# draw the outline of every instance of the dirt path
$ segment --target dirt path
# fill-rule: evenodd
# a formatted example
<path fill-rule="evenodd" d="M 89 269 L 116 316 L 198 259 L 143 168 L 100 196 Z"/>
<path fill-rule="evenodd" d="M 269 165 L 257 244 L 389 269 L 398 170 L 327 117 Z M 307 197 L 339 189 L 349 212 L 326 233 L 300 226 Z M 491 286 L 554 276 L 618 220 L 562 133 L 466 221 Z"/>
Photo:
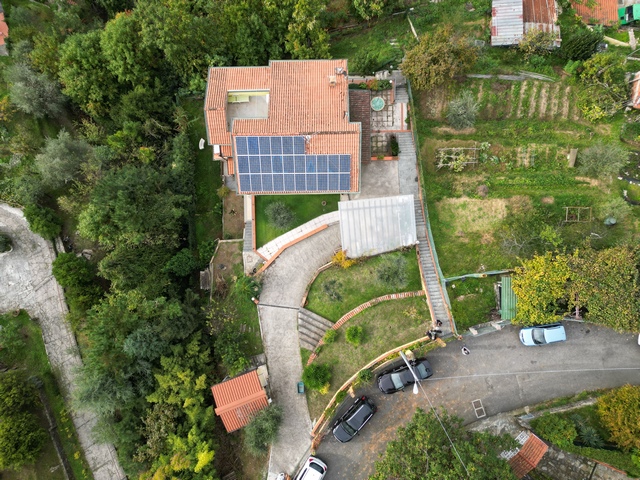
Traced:
<path fill-rule="evenodd" d="M 96 423 L 96 417 L 91 413 L 70 410 L 69 400 L 74 389 L 75 369 L 82 364 L 74 334 L 65 319 L 68 311 L 62 290 L 51 273 L 51 265 L 55 255 L 51 243 L 32 233 L 21 211 L 4 204 L 0 204 L 0 231 L 7 234 L 13 239 L 14 250 L 0 256 L 0 313 L 20 309 L 26 310 L 32 318 L 37 319 L 42 329 L 44 343 L 52 369 L 58 373 L 58 380 L 77 432 L 81 444 L 95 480 L 118 480 L 126 478 L 118 462 L 114 445 L 96 443 L 93 438 L 92 430 Z"/>
<path fill-rule="evenodd" d="M 550 85 L 546 83 L 541 87 L 540 98 L 538 104 L 538 118 L 543 119 L 545 118 L 547 110 L 550 86 Z"/>
<path fill-rule="evenodd" d="M 551 104 L 549 114 L 549 119 L 555 119 L 558 113 L 558 109 L 560 90 L 561 86 L 559 83 L 555 83 L 551 91 Z"/>
<path fill-rule="evenodd" d="M 529 100 L 527 117 L 532 118 L 535 112 L 537 104 L 537 100 L 539 89 L 539 82 L 533 82 L 530 97 L 529 95 Z"/>
<path fill-rule="evenodd" d="M 564 95 L 562 97 L 562 119 L 568 119 L 569 115 L 570 101 L 571 95 L 571 88 L 567 86 L 564 91 Z"/>
<path fill-rule="evenodd" d="M 517 118 L 522 118 L 523 114 L 523 100 L 526 92 L 529 88 L 530 84 L 531 83 L 527 81 L 523 81 L 521 85 L 520 93 L 518 101 L 518 105 L 516 115 Z"/>

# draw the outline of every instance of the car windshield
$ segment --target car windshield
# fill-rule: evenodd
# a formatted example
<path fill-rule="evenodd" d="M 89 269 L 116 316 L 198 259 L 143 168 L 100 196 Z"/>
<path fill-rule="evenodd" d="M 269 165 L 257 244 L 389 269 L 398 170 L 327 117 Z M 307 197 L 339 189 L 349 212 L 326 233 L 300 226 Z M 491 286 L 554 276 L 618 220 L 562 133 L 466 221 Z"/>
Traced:
<path fill-rule="evenodd" d="M 544 335 L 544 330 L 539 328 L 534 328 L 532 331 L 532 338 L 535 344 L 541 345 L 546 343 Z"/>
<path fill-rule="evenodd" d="M 396 389 L 400 389 L 404 388 L 404 385 L 400 374 L 396 373 L 392 373 L 391 376 L 392 381 Z"/>
<path fill-rule="evenodd" d="M 353 436 L 357 433 L 356 432 L 347 422 L 348 421 L 345 421 L 341 423 L 341 426 L 346 432 L 348 435 Z"/>
<path fill-rule="evenodd" d="M 421 363 L 417 365 L 418 377 L 422 379 L 425 379 L 428 375 L 429 374 L 425 366 Z"/>
<path fill-rule="evenodd" d="M 319 465 L 315 463 L 311 462 L 309 465 L 310 468 L 320 473 L 324 473 L 324 469 Z"/>

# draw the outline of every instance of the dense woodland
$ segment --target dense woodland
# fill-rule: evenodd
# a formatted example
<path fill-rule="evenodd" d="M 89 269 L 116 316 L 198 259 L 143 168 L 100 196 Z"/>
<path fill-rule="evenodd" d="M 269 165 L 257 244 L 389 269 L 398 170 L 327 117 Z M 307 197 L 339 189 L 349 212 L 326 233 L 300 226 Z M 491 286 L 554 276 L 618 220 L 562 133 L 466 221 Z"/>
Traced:
<path fill-rule="evenodd" d="M 9 0 L 3 3 L 10 28 L 9 59 L 3 59 L 4 82 L 0 97 L 1 199 L 23 207 L 32 229 L 49 239 L 62 234 L 95 251 L 91 263 L 73 252 L 61 254 L 54 263 L 54 274 L 64 288 L 71 311 L 69 318 L 81 343 L 84 366 L 80 371 L 76 408 L 88 408 L 99 414 L 98 438 L 115 444 L 122 465 L 129 475 L 145 478 L 215 478 L 216 427 L 209 385 L 248 366 L 241 336 L 224 325 L 238 313 L 234 303 L 223 298 L 211 305 L 194 291 L 196 269 L 209 263 L 215 239 L 196 242 L 193 224 L 195 196 L 194 171 L 195 146 L 189 137 L 192 121 L 183 102 L 203 96 L 208 66 L 267 64 L 270 59 L 328 58 L 328 23 L 360 12 L 369 17 L 393 6 L 383 2 L 354 2 L 349 11 L 327 14 L 324 1 L 294 0 L 225 0 L 221 1 L 139 0 L 51 1 L 41 5 Z M 252 282 L 242 277 L 230 293 L 244 301 Z"/>

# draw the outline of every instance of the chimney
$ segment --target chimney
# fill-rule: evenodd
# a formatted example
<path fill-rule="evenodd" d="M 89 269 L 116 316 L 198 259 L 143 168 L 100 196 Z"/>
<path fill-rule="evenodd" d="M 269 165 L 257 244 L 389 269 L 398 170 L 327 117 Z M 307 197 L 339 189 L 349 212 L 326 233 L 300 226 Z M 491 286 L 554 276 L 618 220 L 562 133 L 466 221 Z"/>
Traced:
<path fill-rule="evenodd" d="M 336 86 L 337 82 L 337 76 L 335 75 L 329 75 L 329 83 L 331 87 Z"/>

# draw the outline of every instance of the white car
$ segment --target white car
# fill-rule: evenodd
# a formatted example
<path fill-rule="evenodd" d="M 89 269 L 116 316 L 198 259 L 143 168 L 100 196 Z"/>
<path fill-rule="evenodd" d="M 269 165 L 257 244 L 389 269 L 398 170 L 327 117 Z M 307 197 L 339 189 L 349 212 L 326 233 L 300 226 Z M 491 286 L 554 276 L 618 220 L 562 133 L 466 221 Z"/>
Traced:
<path fill-rule="evenodd" d="M 327 465 L 318 458 L 310 455 L 308 459 L 305 463 L 298 474 L 295 478 L 295 480 L 322 480 L 325 476 L 327 469 Z"/>
<path fill-rule="evenodd" d="M 558 342 L 566 341 L 566 333 L 564 327 L 560 324 L 556 323 L 556 324 L 534 326 L 521 329 L 520 334 L 520 340 L 524 346 L 538 346 Z"/>

